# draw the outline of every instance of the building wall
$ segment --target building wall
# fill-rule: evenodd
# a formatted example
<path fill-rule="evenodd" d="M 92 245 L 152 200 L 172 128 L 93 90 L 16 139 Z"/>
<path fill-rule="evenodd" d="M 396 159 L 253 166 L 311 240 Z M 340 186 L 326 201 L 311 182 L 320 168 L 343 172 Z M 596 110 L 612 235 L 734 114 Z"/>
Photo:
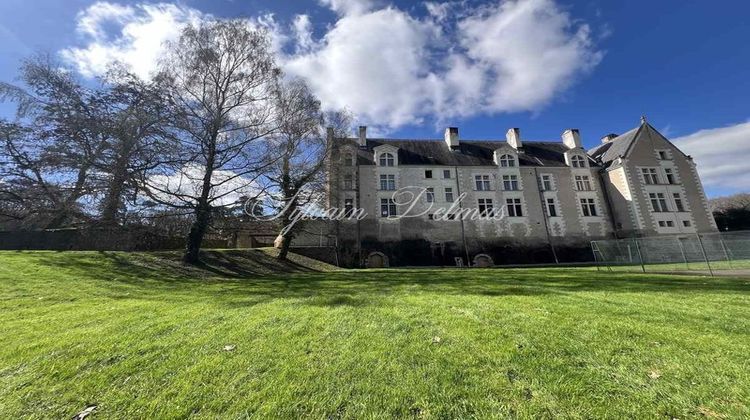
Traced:
<path fill-rule="evenodd" d="M 440 248 L 443 253 L 446 246 L 457 256 L 465 257 L 468 248 L 470 258 L 479 253 L 492 254 L 497 247 L 510 247 L 549 248 L 550 242 L 559 247 L 580 246 L 586 248 L 590 240 L 611 236 L 612 227 L 601 184 L 597 174 L 598 168 L 573 169 L 565 167 L 533 168 L 529 167 L 501 168 L 497 166 L 465 166 L 459 167 L 408 165 L 389 167 L 362 165 L 357 168 L 359 204 L 369 215 L 360 222 L 341 222 L 338 229 L 342 238 L 369 244 L 404 242 L 410 244 L 420 243 L 433 249 Z M 458 208 L 478 208 L 478 198 L 491 199 L 496 210 L 505 207 L 507 198 L 521 198 L 523 217 L 504 217 L 500 220 L 430 220 L 429 216 L 435 207 L 450 208 L 452 204 L 445 200 L 445 188 L 451 188 L 456 201 L 461 194 L 465 195 Z M 431 210 L 424 194 L 410 207 L 399 207 L 399 215 L 407 211 L 410 216 L 394 219 L 380 217 L 380 199 L 393 198 L 393 191 L 380 190 L 380 174 L 394 174 L 397 188 L 410 187 L 405 193 L 420 194 L 422 188 L 433 187 L 435 199 Z M 595 199 L 597 216 L 583 217 L 579 200 L 585 197 Z M 502 175 L 515 174 L 518 178 L 520 191 L 507 191 L 502 188 Z M 574 178 L 576 174 L 588 175 L 592 186 L 592 191 L 576 191 Z M 477 191 L 474 175 L 490 175 L 491 191 Z M 552 175 L 553 189 L 541 192 L 539 178 L 542 174 Z M 555 199 L 556 216 L 549 218 L 543 200 Z M 508 260 L 502 261 L 495 257 L 497 263 L 513 263 L 522 261 Z M 425 178 L 425 170 L 432 170 L 433 178 Z M 443 176 L 443 170 L 450 170 L 450 179 Z M 374 249 L 372 245 L 362 252 L 366 254 Z"/>
<path fill-rule="evenodd" d="M 344 209 L 346 199 L 352 200 L 355 207 L 364 209 L 368 216 L 360 221 L 343 221 L 330 225 L 339 239 L 339 247 L 345 249 L 355 266 L 364 264 L 368 254 L 376 251 L 385 253 L 394 265 L 411 264 L 417 260 L 433 264 L 451 264 L 456 255 L 470 260 L 477 254 L 488 254 L 498 263 L 519 263 L 531 253 L 544 253 L 554 248 L 559 254 L 567 249 L 578 258 L 588 247 L 591 240 L 620 236 L 716 231 L 694 163 L 670 143 L 657 135 L 647 141 L 636 141 L 627 159 L 619 159 L 604 170 L 597 166 L 581 168 L 550 166 L 531 167 L 411 165 L 396 164 L 392 167 L 377 166 L 377 156 L 382 152 L 399 153 L 392 145 L 377 146 L 374 152 L 376 165 L 357 163 L 355 158 L 350 166 L 342 162 L 342 156 L 364 153 L 352 139 L 341 141 L 334 150 L 329 167 L 329 205 Z M 522 199 L 523 217 L 504 217 L 500 220 L 430 220 L 435 207 L 451 207 L 445 199 L 445 188 L 451 188 L 455 199 L 461 194 L 465 195 L 459 208 L 478 208 L 477 199 L 491 199 L 495 210 L 505 207 L 507 198 Z M 380 174 L 394 175 L 397 189 L 411 187 L 405 194 L 420 194 L 422 188 L 434 188 L 434 201 L 432 210 L 424 195 L 409 207 L 399 206 L 399 215 L 408 210 L 410 216 L 392 219 L 379 216 L 381 199 L 393 198 L 394 191 L 380 190 Z M 670 168 L 678 181 L 674 184 L 646 185 L 641 174 L 642 167 L 658 167 L 660 179 L 665 179 L 664 170 Z M 668 200 L 671 212 L 653 213 L 649 198 L 650 192 L 662 192 Z M 504 175 L 516 175 L 520 188 L 516 192 L 502 189 Z M 475 175 L 489 175 L 491 183 L 490 191 L 478 191 L 475 185 Z M 594 199 L 597 215 L 584 216 L 580 199 Z M 576 186 L 576 176 L 588 176 L 592 189 L 580 192 Z M 499 141 L 496 159 L 505 152 L 517 157 L 517 150 Z M 676 212 L 672 196 L 675 192 L 682 197 L 686 212 Z M 542 175 L 552 176 L 552 189 L 542 191 L 540 181 Z M 554 199 L 557 216 L 549 217 L 545 206 L 548 198 Z M 577 146 L 566 153 L 566 159 L 575 154 L 587 155 Z M 670 159 L 659 159 L 658 150 L 668 151 Z M 352 178 L 351 188 L 344 188 L 344 175 Z M 432 170 L 432 179 L 424 177 L 427 170 Z M 450 171 L 450 179 L 443 176 L 444 170 Z M 659 226 L 669 220 L 673 226 Z M 682 225 L 687 220 L 691 226 Z"/>
<path fill-rule="evenodd" d="M 628 158 L 623 163 L 624 170 L 629 174 L 630 188 L 632 192 L 632 207 L 638 227 L 637 232 L 643 236 L 666 234 L 706 232 L 716 231 L 717 229 L 693 161 L 673 145 L 659 136 L 652 135 L 647 130 L 642 140 L 634 143 Z M 649 193 L 663 194 L 667 202 L 668 212 L 654 212 Z M 651 186 L 645 182 L 642 172 L 643 168 L 656 168 L 659 183 Z M 680 212 L 676 209 L 674 194 L 680 194 L 686 211 Z M 671 170 L 676 179 L 674 184 L 667 184 L 666 170 Z M 665 151 L 668 159 L 660 159 L 658 151 Z M 664 226 L 671 222 L 672 226 Z"/>

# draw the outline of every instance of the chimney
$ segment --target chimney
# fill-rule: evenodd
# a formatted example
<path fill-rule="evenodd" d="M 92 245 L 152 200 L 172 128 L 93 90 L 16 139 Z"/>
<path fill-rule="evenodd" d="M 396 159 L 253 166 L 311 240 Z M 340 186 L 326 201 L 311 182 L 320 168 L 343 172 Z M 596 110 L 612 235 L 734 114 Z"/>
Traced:
<path fill-rule="evenodd" d="M 367 127 L 365 126 L 359 126 L 358 135 L 358 145 L 361 147 L 366 147 L 366 133 Z"/>
<path fill-rule="evenodd" d="M 580 138 L 579 129 L 568 129 L 563 132 L 561 137 L 564 144 L 568 149 L 581 148 L 582 146 Z"/>
<path fill-rule="evenodd" d="M 446 144 L 452 149 L 459 147 L 459 136 L 457 127 L 447 127 L 444 135 Z"/>
<path fill-rule="evenodd" d="M 608 143 L 615 139 L 615 138 L 619 136 L 616 134 L 610 133 L 601 138 L 601 142 L 604 144 Z"/>
<path fill-rule="evenodd" d="M 522 147 L 522 142 L 520 136 L 520 128 L 510 128 L 506 133 L 506 140 L 509 145 L 515 149 L 518 149 Z"/>

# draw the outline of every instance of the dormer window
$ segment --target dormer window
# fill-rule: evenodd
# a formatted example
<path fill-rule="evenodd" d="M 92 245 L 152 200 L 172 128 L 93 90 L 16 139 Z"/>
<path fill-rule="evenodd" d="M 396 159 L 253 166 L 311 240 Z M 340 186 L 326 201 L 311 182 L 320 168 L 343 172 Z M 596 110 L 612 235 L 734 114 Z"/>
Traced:
<path fill-rule="evenodd" d="M 353 164 L 353 154 L 349 152 L 348 152 L 343 155 L 343 162 L 344 166 L 352 166 Z"/>
<path fill-rule="evenodd" d="M 571 166 L 575 168 L 584 168 L 586 167 L 585 160 L 582 156 L 578 155 L 576 155 L 571 157 Z"/>
<path fill-rule="evenodd" d="M 657 153 L 659 160 L 670 160 L 671 158 L 669 151 L 665 150 L 657 150 Z"/>
<path fill-rule="evenodd" d="M 391 153 L 382 153 L 379 158 L 379 166 L 384 166 L 393 167 L 395 164 L 395 159 L 393 154 Z"/>
<path fill-rule="evenodd" d="M 516 162 L 514 157 L 513 156 L 508 154 L 505 154 L 500 157 L 500 166 L 503 167 L 514 167 L 516 166 Z"/>

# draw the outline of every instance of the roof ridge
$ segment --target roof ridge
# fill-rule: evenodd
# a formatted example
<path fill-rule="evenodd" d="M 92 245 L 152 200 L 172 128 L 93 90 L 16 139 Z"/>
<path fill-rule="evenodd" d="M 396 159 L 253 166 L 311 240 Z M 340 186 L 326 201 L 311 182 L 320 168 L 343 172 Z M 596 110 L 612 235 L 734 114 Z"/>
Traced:
<path fill-rule="evenodd" d="M 367 140 L 376 141 L 409 141 L 432 142 L 444 143 L 446 141 L 443 139 L 411 138 L 382 138 L 368 137 Z M 488 142 L 507 143 L 507 139 L 460 139 L 459 142 Z M 539 143 L 558 144 L 563 145 L 562 141 L 548 140 L 522 140 L 523 143 L 530 143 L 535 144 Z M 356 138 L 348 138 L 346 139 L 357 140 Z"/>

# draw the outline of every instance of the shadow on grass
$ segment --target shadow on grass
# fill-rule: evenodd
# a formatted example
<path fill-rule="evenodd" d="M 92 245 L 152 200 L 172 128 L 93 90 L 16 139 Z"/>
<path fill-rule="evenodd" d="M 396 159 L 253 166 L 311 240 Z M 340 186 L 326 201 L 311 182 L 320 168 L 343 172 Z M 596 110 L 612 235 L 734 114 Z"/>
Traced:
<path fill-rule="evenodd" d="M 709 278 L 631 273 L 614 273 L 577 269 L 560 270 L 530 269 L 434 269 L 346 270 L 330 272 L 318 272 L 291 262 L 281 262 L 261 251 L 241 251 L 229 250 L 204 252 L 205 265 L 200 267 L 186 266 L 179 262 L 179 253 L 137 253 L 101 252 L 67 253 L 29 253 L 29 262 L 50 267 L 83 278 L 136 288 L 130 294 L 149 299 L 169 299 L 169 293 L 180 294 L 196 292 L 196 288 L 204 288 L 200 293 L 233 306 L 250 307 L 275 299 L 304 298 L 304 304 L 331 307 L 361 307 L 378 303 L 396 291 L 406 295 L 411 292 L 492 297 L 531 296 L 585 292 L 650 293 L 750 293 L 750 281 L 730 278 Z M 204 289 L 207 284 L 221 287 Z"/>

